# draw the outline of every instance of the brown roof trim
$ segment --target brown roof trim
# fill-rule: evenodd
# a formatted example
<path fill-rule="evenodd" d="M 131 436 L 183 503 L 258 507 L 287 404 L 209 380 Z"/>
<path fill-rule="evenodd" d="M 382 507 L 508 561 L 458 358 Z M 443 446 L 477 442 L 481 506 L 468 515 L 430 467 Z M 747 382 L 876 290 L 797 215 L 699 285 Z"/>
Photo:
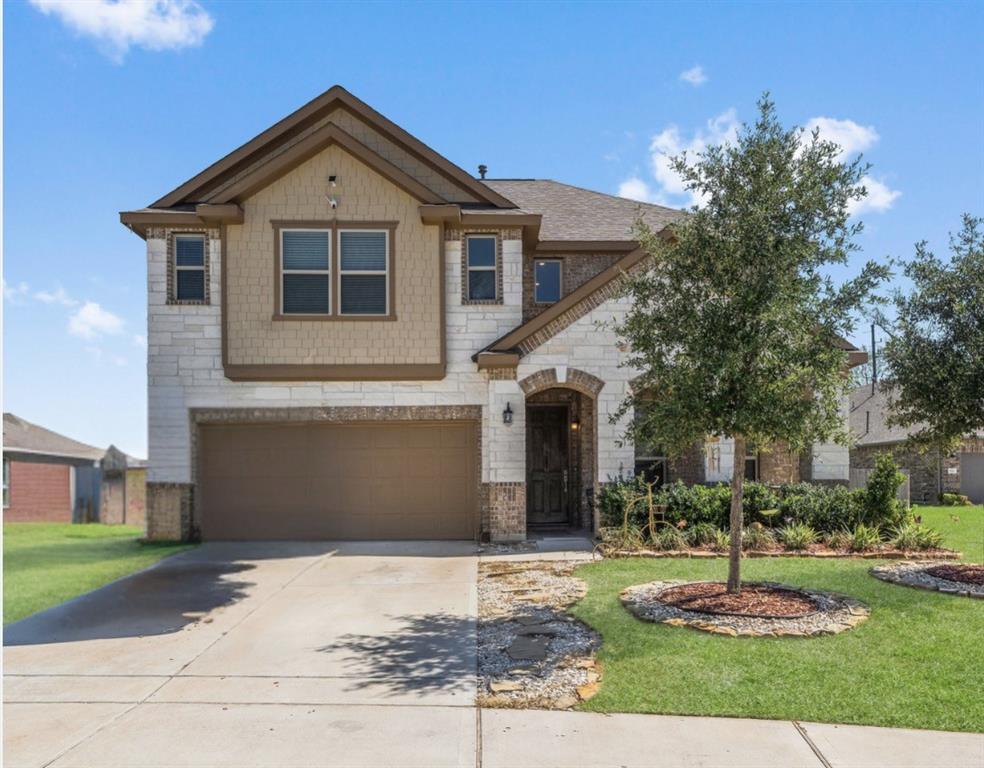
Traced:
<path fill-rule="evenodd" d="M 848 367 L 853 368 L 868 362 L 869 357 L 867 352 L 855 349 L 854 349 L 848 351 Z"/>
<path fill-rule="evenodd" d="M 329 145 L 336 144 L 417 199 L 426 203 L 444 203 L 443 199 L 405 172 L 378 154 L 333 123 L 328 124 L 268 162 L 263 164 L 230 186 L 218 192 L 212 202 L 223 203 L 243 199 L 294 169 Z"/>
<path fill-rule="evenodd" d="M 229 224 L 241 224 L 244 220 L 244 214 L 243 210 L 239 205 L 231 203 L 223 204 L 206 204 L 197 204 L 194 211 L 201 219 L 207 222 L 214 221 Z"/>
<path fill-rule="evenodd" d="M 188 200 L 191 196 L 209 188 L 215 188 L 223 176 L 233 173 L 242 167 L 254 156 L 268 149 L 271 144 L 296 134 L 336 107 L 341 107 L 365 121 L 388 138 L 482 200 L 496 206 L 508 208 L 516 207 L 513 203 L 464 171 L 341 87 L 337 84 L 273 125 L 153 203 L 151 207 L 167 208 Z"/>
<path fill-rule="evenodd" d="M 271 364 L 249 365 L 225 363 L 224 368 L 225 376 L 234 381 L 394 381 L 439 380 L 445 378 L 445 367 L 444 363 L 424 364 L 363 365 L 305 365 Z"/>
<path fill-rule="evenodd" d="M 542 218 L 541 214 L 519 213 L 508 213 L 494 214 L 472 213 L 462 210 L 461 217 L 462 226 L 534 226 L 539 228 Z"/>
<path fill-rule="evenodd" d="M 477 363 L 479 354 L 491 352 L 495 353 L 512 352 L 523 341 L 569 310 L 581 301 L 623 274 L 644 259 L 648 255 L 645 249 L 637 248 L 554 304 L 527 322 L 519 326 L 472 357 Z"/>
<path fill-rule="evenodd" d="M 147 227 L 154 226 L 206 227 L 229 223 L 240 224 L 244 221 L 243 211 L 237 204 L 216 205 L 198 204 L 194 210 L 159 210 L 147 209 L 119 212 L 120 222 L 145 239 Z"/>
<path fill-rule="evenodd" d="M 518 353 L 506 352 L 479 352 L 476 360 L 479 370 L 498 368 L 515 368 L 518 366 L 520 357 Z"/>
<path fill-rule="evenodd" d="M 427 204 L 419 206 L 419 210 L 422 222 L 426 224 L 460 223 L 461 219 L 461 210 L 459 205 L 455 204 Z"/>
<path fill-rule="evenodd" d="M 606 241 L 574 240 L 568 241 L 556 240 L 540 241 L 536 247 L 537 252 L 551 252 L 555 253 L 566 252 L 597 252 L 601 253 L 620 252 L 631 252 L 638 248 L 639 244 L 635 241 Z"/>

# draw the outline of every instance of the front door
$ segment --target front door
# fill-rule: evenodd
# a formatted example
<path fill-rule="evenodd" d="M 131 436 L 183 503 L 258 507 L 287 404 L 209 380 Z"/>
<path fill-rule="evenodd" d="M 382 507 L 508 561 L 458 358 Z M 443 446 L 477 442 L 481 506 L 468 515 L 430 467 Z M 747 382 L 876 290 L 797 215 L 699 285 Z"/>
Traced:
<path fill-rule="evenodd" d="M 548 525 L 567 525 L 569 521 L 568 510 L 568 417 L 567 406 L 531 406 L 527 406 L 527 471 L 528 475 L 527 522 L 529 526 Z"/>

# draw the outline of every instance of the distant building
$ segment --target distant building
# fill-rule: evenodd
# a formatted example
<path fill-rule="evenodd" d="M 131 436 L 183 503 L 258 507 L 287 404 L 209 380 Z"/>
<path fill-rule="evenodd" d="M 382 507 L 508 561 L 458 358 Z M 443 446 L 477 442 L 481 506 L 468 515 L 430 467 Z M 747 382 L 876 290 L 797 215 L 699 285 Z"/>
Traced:
<path fill-rule="evenodd" d="M 879 383 L 873 388 L 869 384 L 852 391 L 850 422 L 855 441 L 850 452 L 851 471 L 874 468 L 876 454 L 890 452 L 900 467 L 910 477 L 910 497 L 913 502 L 936 503 L 943 492 L 964 494 L 976 503 L 984 503 L 984 435 L 968 435 L 954 453 L 942 456 L 934 448 L 923 453 L 905 444 L 906 440 L 918 427 L 907 429 L 887 424 L 891 391 L 890 383 Z"/>
<path fill-rule="evenodd" d="M 27 421 L 11 413 L 3 413 L 3 522 L 93 522 L 122 523 L 145 526 L 145 462 L 128 456 L 113 446 L 107 450 L 77 441 Z"/>

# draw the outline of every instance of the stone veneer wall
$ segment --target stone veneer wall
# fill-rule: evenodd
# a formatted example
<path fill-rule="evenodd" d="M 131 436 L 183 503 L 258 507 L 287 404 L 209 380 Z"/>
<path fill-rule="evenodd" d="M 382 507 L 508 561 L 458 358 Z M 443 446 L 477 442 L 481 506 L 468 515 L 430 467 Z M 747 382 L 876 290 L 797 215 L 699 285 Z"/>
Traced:
<path fill-rule="evenodd" d="M 800 482 L 800 462 L 799 455 L 791 450 L 786 443 L 778 443 L 769 451 L 763 451 L 758 454 L 759 470 L 759 480 L 764 483 L 775 484 L 783 484 Z"/>
<path fill-rule="evenodd" d="M 960 453 L 968 453 L 979 454 L 984 453 L 984 438 L 969 438 L 961 444 L 959 451 L 951 454 L 943 458 L 941 470 L 942 474 L 942 491 L 949 493 L 962 493 L 962 481 L 960 457 Z"/>
<path fill-rule="evenodd" d="M 922 453 L 914 449 L 901 446 L 858 446 L 850 450 L 851 469 L 874 469 L 878 455 L 890 452 L 900 469 L 906 471 L 909 476 L 911 501 L 933 503 L 938 500 L 940 491 L 940 468 L 939 451 L 933 450 Z"/>

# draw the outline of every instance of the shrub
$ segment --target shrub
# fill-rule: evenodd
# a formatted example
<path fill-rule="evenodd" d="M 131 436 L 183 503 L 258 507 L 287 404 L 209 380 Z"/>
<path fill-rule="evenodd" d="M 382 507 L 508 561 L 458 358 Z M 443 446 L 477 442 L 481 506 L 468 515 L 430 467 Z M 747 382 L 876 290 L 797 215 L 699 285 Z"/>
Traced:
<path fill-rule="evenodd" d="M 943 543 L 943 537 L 941 533 L 929 527 L 912 523 L 907 523 L 894 527 L 890 534 L 889 541 L 892 546 L 902 550 L 923 550 L 940 548 Z"/>
<path fill-rule="evenodd" d="M 823 486 L 806 483 L 798 483 L 785 486 L 782 499 L 779 504 L 779 517 L 789 525 L 795 523 L 805 524 L 819 531 L 832 531 L 844 528 L 852 528 L 860 521 L 862 489 L 851 490 L 842 486 Z"/>
<path fill-rule="evenodd" d="M 745 525 L 749 525 L 754 522 L 759 522 L 770 526 L 778 513 L 779 497 L 773 489 L 763 483 L 752 481 L 745 481 L 743 489 L 743 513 Z"/>
<path fill-rule="evenodd" d="M 862 522 L 874 526 L 901 525 L 905 520 L 905 511 L 897 496 L 898 487 L 905 481 L 905 475 L 900 471 L 890 453 L 882 453 L 876 456 L 876 466 L 868 476 L 867 485 L 862 496 L 863 512 Z"/>
<path fill-rule="evenodd" d="M 970 506 L 972 503 L 968 496 L 955 493 L 943 493 L 941 496 L 941 503 L 945 506 Z"/>
<path fill-rule="evenodd" d="M 638 478 L 620 476 L 615 478 L 610 477 L 600 490 L 598 497 L 598 504 L 601 526 L 608 527 L 623 526 L 627 524 L 638 526 L 644 524 L 646 520 L 635 520 L 632 513 L 636 511 L 630 508 L 632 499 L 640 493 L 640 482 Z"/>
<path fill-rule="evenodd" d="M 618 550 L 637 550 L 643 547 L 644 541 L 641 530 L 637 527 L 632 525 L 626 526 L 618 525 L 620 526 L 603 527 L 599 529 L 598 533 L 602 544 L 606 545 Z"/>
<path fill-rule="evenodd" d="M 666 520 L 673 523 L 685 520 L 691 525 L 706 523 L 720 527 L 725 527 L 729 516 L 731 495 L 729 486 L 722 484 L 711 486 L 696 485 L 688 486 L 679 481 L 660 488 L 659 497 L 660 503 L 666 504 Z"/>
<path fill-rule="evenodd" d="M 730 535 L 728 531 L 719 529 L 715 529 L 714 540 L 711 546 L 714 551 L 721 552 L 728 551 L 730 547 Z"/>
<path fill-rule="evenodd" d="M 716 535 L 720 529 L 709 523 L 701 522 L 692 526 L 687 532 L 689 541 L 692 546 L 702 546 L 713 545 L 716 540 Z"/>
<path fill-rule="evenodd" d="M 743 536 L 742 543 L 744 549 L 755 550 L 767 550 L 773 548 L 776 542 L 773 533 L 759 523 L 752 523 L 749 527 L 743 530 Z"/>
<path fill-rule="evenodd" d="M 859 523 L 851 533 L 850 550 L 857 552 L 862 552 L 871 550 L 881 543 L 881 537 L 880 530 L 875 526 L 871 526 L 864 523 Z"/>
<path fill-rule="evenodd" d="M 666 551 L 671 550 L 681 550 L 686 549 L 688 545 L 687 538 L 683 531 L 672 525 L 661 525 L 653 538 L 653 543 L 658 549 Z"/>
<path fill-rule="evenodd" d="M 810 526 L 803 523 L 794 523 L 783 528 L 778 531 L 778 536 L 785 549 L 790 550 L 804 550 L 817 541 L 818 537 L 816 531 Z"/>
<path fill-rule="evenodd" d="M 852 538 L 852 534 L 850 530 L 846 529 L 841 529 L 829 533 L 824 537 L 826 545 L 833 550 L 846 550 L 851 548 Z"/>

